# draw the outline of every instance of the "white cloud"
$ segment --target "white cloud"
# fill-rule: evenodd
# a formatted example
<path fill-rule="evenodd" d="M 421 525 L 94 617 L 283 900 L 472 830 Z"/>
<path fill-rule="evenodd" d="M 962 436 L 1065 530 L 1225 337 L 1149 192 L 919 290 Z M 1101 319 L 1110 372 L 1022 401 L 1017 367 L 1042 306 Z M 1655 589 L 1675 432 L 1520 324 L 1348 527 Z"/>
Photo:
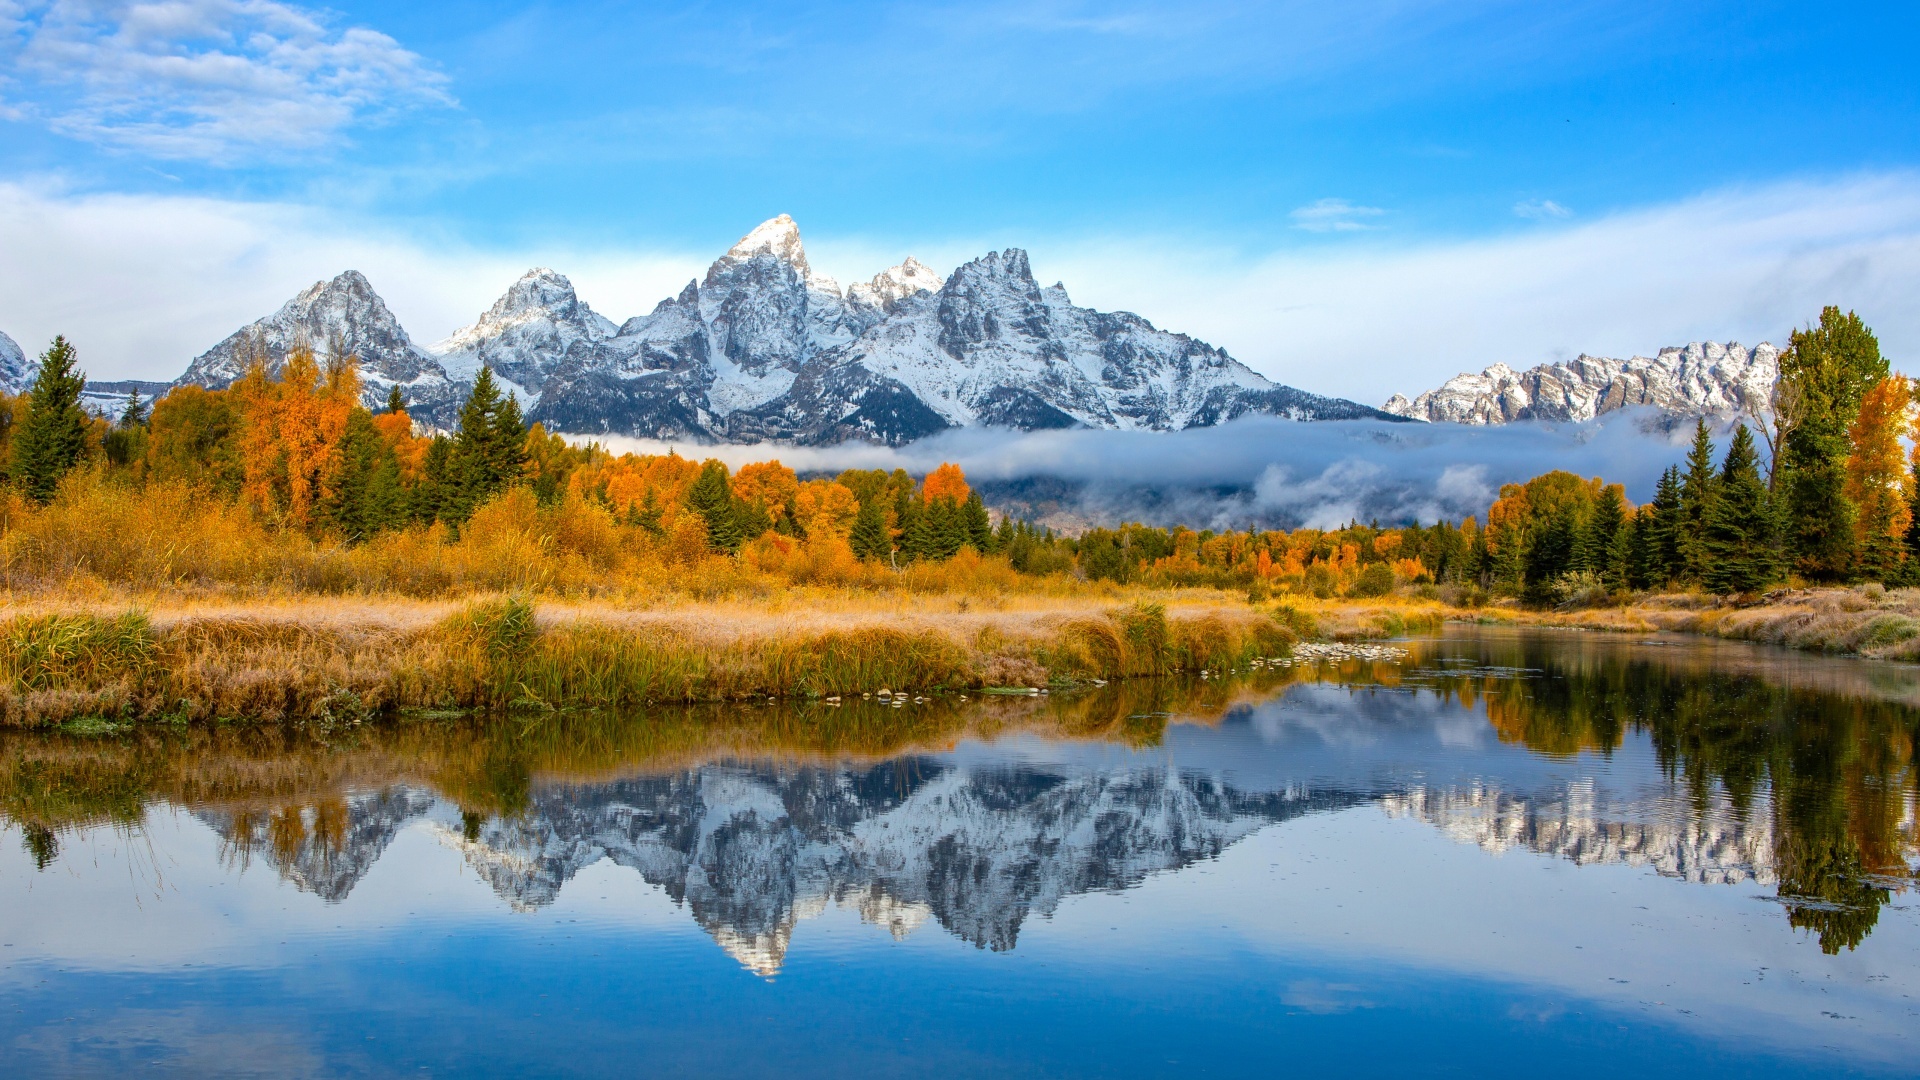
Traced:
<path fill-rule="evenodd" d="M 1572 216 L 1572 210 L 1552 200 L 1532 200 L 1518 202 L 1512 208 L 1515 215 L 1528 220 L 1545 220 L 1564 219 Z"/>
<path fill-rule="evenodd" d="M 38 117 L 59 133 L 156 157 L 224 163 L 261 151 L 300 151 L 333 144 L 348 127 L 412 104 L 450 104 L 445 78 L 387 35 L 363 27 L 331 28 L 322 14 L 274 0 L 42 0 L 0 9 L 0 59 L 15 67 L 14 113 Z"/>
<path fill-rule="evenodd" d="M 1196 245 L 1190 237 L 968 237 L 807 236 L 812 263 L 846 283 L 865 279 L 911 251 L 944 275 L 960 261 L 1011 242 L 1028 246 L 1041 281 L 1064 280 L 1078 303 L 1129 311 L 1224 347 L 1255 368 L 1292 385 L 1376 404 L 1499 361 L 1522 367 L 1583 352 L 1621 356 L 1694 340 L 1775 341 L 1830 302 L 1853 307 L 1874 327 L 1895 365 L 1920 366 L 1920 174 L 1896 173 L 1728 190 L 1552 229 L 1474 240 L 1383 243 L 1381 233 L 1355 237 L 1356 245 L 1262 253 Z M 527 267 L 547 264 L 569 275 L 592 306 L 616 320 L 653 309 L 775 206 L 743 213 L 738 229 L 692 251 L 541 247 L 512 251 L 482 250 L 297 206 L 154 196 L 76 196 L 45 188 L 0 184 L 0 328 L 34 351 L 60 331 L 77 337 L 90 370 L 103 377 L 172 377 L 193 356 L 315 281 L 353 267 L 367 274 L 418 341 L 430 342 L 469 322 Z"/>
<path fill-rule="evenodd" d="M 1646 410 L 1628 410 L 1585 425 L 1517 424 L 1494 427 L 1366 421 L 1301 423 L 1266 417 L 1246 417 L 1226 425 L 1172 433 L 1064 430 L 1018 433 L 976 428 L 954 430 L 898 448 L 853 443 L 829 447 L 693 446 L 651 440 L 593 437 L 616 450 L 716 456 L 733 467 L 774 457 L 798 470 L 832 472 L 848 468 L 905 468 L 918 475 L 945 461 L 957 462 L 976 483 L 1043 477 L 1071 485 L 1064 491 L 1049 487 L 1048 502 L 1058 497 L 1063 521 L 1110 523 L 1131 520 L 1215 528 L 1340 526 L 1351 520 L 1430 521 L 1484 514 L 1499 486 L 1558 468 L 1623 483 L 1634 500 L 1649 498 L 1661 471 L 1684 455 L 1687 429 L 1664 432 L 1648 425 Z"/>
<path fill-rule="evenodd" d="M 555 247 L 502 253 L 409 237 L 369 223 L 296 206 L 196 198 L 116 195 L 76 195 L 0 182 L 0 325 L 27 350 L 36 354 L 58 332 L 76 341 L 84 369 L 94 378 L 173 378 L 197 355 L 239 327 L 270 313 L 304 287 L 348 269 L 363 271 L 417 342 L 430 343 L 471 322 L 526 269 L 547 264 L 569 275 L 583 299 L 616 320 L 647 311 L 703 270 L 708 260 L 669 252 L 608 254 Z"/>
<path fill-rule="evenodd" d="M 1920 173 L 1902 172 L 1722 189 L 1677 202 L 1592 218 L 1566 227 L 1478 239 L 1366 244 L 1265 253 L 1195 245 L 1189 238 L 1147 237 L 1034 244 L 1033 261 L 1042 280 L 1065 279 L 1078 303 L 1138 312 L 1158 324 L 1218 344 L 1258 370 L 1295 386 L 1378 405 L 1395 392 L 1412 394 L 1497 361 L 1519 368 L 1585 353 L 1622 357 L 1696 340 L 1781 341 L 1791 328 L 1816 317 L 1825 303 L 1856 309 L 1875 330 L 1895 365 L 1920 372 Z"/>
<path fill-rule="evenodd" d="M 1356 205 L 1339 198 L 1325 198 L 1291 211 L 1289 216 L 1294 220 L 1294 228 L 1312 232 L 1337 232 L 1366 230 L 1378 227 L 1368 223 L 1386 213 L 1382 208 Z"/>

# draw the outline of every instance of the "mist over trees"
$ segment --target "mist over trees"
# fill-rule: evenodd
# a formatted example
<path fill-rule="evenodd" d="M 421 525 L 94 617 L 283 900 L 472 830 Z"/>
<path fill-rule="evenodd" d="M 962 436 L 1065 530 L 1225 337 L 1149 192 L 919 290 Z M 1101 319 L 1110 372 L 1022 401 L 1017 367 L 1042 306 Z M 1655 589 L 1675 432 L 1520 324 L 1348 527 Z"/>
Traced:
<path fill-rule="evenodd" d="M 1721 438 L 1702 419 L 1684 458 L 1664 472 L 1650 503 L 1632 506 L 1622 485 L 1557 469 L 1501 488 L 1484 514 L 1422 527 L 1351 522 L 1341 528 L 1237 531 L 1128 524 L 1069 536 L 991 512 L 958 465 L 944 462 L 917 479 L 903 469 L 856 469 L 805 476 L 775 460 L 729 466 L 670 454 L 615 454 L 598 445 L 576 445 L 525 421 L 518 401 L 483 367 L 451 433 L 415 424 L 400 386 L 377 414 L 363 407 L 357 360 L 338 344 L 296 348 L 274 376 L 261 342 L 242 342 L 247 373 L 224 391 L 181 385 L 149 405 L 134 395 L 113 418 L 86 415 L 79 403 L 84 382 L 72 344 L 57 338 L 46 351 L 33 389 L 0 409 L 0 444 L 13 497 L 29 512 L 87 484 L 120 500 L 204 500 L 276 535 L 356 547 L 480 542 L 517 529 L 532 539 L 534 552 L 611 551 L 686 569 L 714 556 L 833 581 L 971 555 L 1022 574 L 1063 573 L 1094 581 L 1246 589 L 1250 595 L 1379 596 L 1401 588 L 1452 587 L 1469 600 L 1509 597 L 1534 605 L 1587 603 L 1647 590 L 1689 589 L 1750 595 L 1789 581 L 1920 583 L 1920 455 L 1914 445 L 1914 384 L 1891 371 L 1870 329 L 1854 314 L 1831 308 L 1792 337 L 1772 401 Z"/>

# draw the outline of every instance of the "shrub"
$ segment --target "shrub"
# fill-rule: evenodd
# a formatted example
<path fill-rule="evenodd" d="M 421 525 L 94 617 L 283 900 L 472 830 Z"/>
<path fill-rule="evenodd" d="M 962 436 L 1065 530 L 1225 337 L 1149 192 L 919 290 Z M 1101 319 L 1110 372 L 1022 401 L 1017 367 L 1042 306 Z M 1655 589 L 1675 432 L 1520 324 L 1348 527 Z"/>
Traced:
<path fill-rule="evenodd" d="M 1373 563 L 1365 567 L 1349 590 L 1349 595 L 1358 598 L 1380 597 L 1389 594 L 1394 586 L 1394 578 L 1392 568 L 1384 563 Z"/>

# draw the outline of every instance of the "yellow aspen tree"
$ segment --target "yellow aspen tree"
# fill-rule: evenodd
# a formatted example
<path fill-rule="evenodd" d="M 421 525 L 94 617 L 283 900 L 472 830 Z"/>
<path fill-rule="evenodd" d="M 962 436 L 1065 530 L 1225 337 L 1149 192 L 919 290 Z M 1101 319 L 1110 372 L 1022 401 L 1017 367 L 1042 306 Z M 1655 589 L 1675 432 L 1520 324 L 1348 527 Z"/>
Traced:
<path fill-rule="evenodd" d="M 1849 431 L 1850 452 L 1846 464 L 1844 495 L 1857 509 L 1854 525 L 1859 574 L 1876 581 L 1897 580 L 1905 553 L 1905 537 L 1912 519 L 1905 488 L 1907 468 L 1899 436 L 1905 428 L 1907 407 L 1912 398 L 1912 385 L 1904 375 L 1891 375 L 1876 382 L 1861 399 L 1859 413 Z"/>

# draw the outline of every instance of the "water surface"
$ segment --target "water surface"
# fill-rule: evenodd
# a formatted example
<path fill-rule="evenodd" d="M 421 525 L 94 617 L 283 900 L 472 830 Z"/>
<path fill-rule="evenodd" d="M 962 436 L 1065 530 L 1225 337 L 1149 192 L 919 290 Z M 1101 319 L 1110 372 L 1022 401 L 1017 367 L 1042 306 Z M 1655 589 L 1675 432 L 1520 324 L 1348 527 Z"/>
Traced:
<path fill-rule="evenodd" d="M 14 1075 L 138 1073 L 310 1075 L 1219 1075 L 1320 1068 L 1356 1073 L 1643 1075 L 1912 1074 L 1920 1044 L 1920 919 L 1914 905 L 1920 669 L 1677 639 L 1455 629 L 1396 663 L 1301 664 L 1214 681 L 1138 683 L 1043 699 L 943 699 L 896 709 L 862 703 L 408 722 L 369 730 L 173 729 L 117 738 L 9 737 L 0 751 L 0 1051 Z"/>

